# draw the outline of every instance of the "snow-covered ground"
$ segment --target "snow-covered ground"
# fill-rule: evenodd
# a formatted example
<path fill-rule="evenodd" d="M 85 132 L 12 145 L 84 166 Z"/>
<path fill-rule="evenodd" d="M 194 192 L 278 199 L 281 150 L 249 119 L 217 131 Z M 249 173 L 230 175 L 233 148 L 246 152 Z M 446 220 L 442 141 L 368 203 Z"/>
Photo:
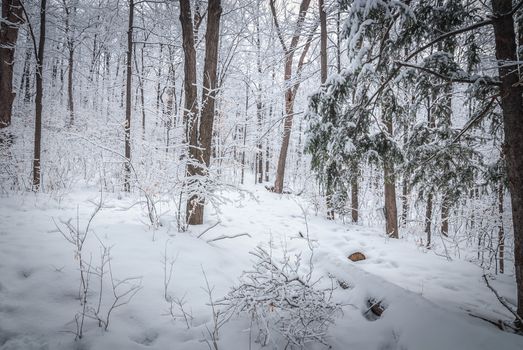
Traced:
<path fill-rule="evenodd" d="M 348 284 L 348 289 L 337 287 L 333 294 L 334 301 L 342 305 L 342 313 L 337 314 L 336 323 L 330 327 L 328 341 L 333 349 L 407 349 L 411 350 L 446 349 L 523 349 L 523 337 L 499 330 L 494 325 L 473 317 L 469 313 L 495 320 L 509 320 L 513 317 L 502 307 L 482 279 L 483 270 L 469 262 L 447 259 L 418 247 L 413 239 L 388 240 L 378 229 L 329 221 L 315 214 L 302 198 L 270 193 L 262 185 L 246 187 L 257 199 L 232 193 L 225 194 L 231 201 L 221 207 L 221 214 L 208 214 L 204 227 L 191 227 L 188 232 L 178 233 L 169 216 L 162 218 L 163 226 L 155 232 L 145 224 L 146 218 L 138 205 L 128 208 L 136 199 L 130 198 L 118 199 L 114 194 L 104 194 L 104 207 L 93 220 L 83 251 L 83 258 L 92 264 L 88 305 L 97 308 L 99 292 L 94 266 L 99 266 L 101 244 L 111 248 L 111 267 L 114 281 L 135 277 L 117 288 L 121 294 L 140 282 L 141 288 L 130 302 L 113 310 L 107 332 L 99 327 L 97 320 L 85 319 L 83 339 L 75 341 L 76 316 L 82 309 L 78 299 L 80 279 L 76 250 L 56 229 L 56 225 L 73 217 L 72 224 L 84 227 L 99 198 L 97 191 L 80 191 L 58 198 L 43 194 L 0 198 L 0 349 L 207 349 L 214 323 L 204 273 L 212 290 L 212 299 L 221 300 L 236 283 L 242 271 L 251 269 L 253 256 L 248 253 L 260 244 L 267 248 L 270 241 L 275 252 L 287 250 L 289 254 L 303 253 L 303 262 L 309 261 L 310 250 L 305 237 L 308 233 L 314 248 L 312 259 L 315 277 L 324 277 L 318 285 L 330 285 L 329 275 Z M 259 349 L 249 316 L 233 317 L 220 328 L 218 346 L 222 350 Z M 184 299 L 184 311 L 193 317 L 185 321 L 178 309 L 174 307 L 175 319 L 169 315 L 169 304 L 165 298 L 165 265 L 168 269 L 172 260 L 173 272 L 167 291 L 168 297 Z M 515 285 L 511 276 L 497 276 L 492 284 L 510 303 L 515 301 Z M 368 298 L 382 301 L 387 308 L 378 320 L 369 320 L 365 315 Z M 113 298 L 107 268 L 100 314 L 104 315 Z M 284 349 L 285 343 L 275 335 L 266 347 L 270 349 Z M 346 257 L 357 250 L 367 255 L 367 260 L 352 262 Z M 232 236 L 245 233 L 249 235 L 207 242 L 223 235 Z M 309 349 L 326 348 L 320 344 L 308 344 Z M 197 238 L 206 228 L 221 222 Z"/>

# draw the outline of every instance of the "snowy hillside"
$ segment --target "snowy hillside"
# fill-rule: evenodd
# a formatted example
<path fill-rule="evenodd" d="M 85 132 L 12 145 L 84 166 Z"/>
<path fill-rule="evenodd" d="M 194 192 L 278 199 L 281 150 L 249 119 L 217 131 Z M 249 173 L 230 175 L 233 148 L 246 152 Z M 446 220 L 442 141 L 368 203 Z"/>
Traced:
<path fill-rule="evenodd" d="M 0 349 L 213 349 L 214 321 L 209 289 L 217 317 L 228 308 L 222 300 L 233 286 L 238 286 L 242 271 L 252 271 L 255 258 L 250 252 L 259 245 L 271 253 L 275 262 L 286 252 L 290 257 L 301 253 L 301 268 L 297 273 L 298 277 L 307 275 L 310 261 L 314 269 L 311 278 L 316 289 L 333 289 L 330 301 L 340 306 L 325 338 L 332 349 L 462 349 L 523 349 L 523 337 L 500 330 L 494 325 L 469 314 L 493 320 L 512 320 L 511 316 L 486 286 L 481 268 L 468 262 L 456 260 L 450 261 L 420 247 L 409 236 L 399 240 L 388 239 L 377 229 L 329 221 L 315 214 L 310 205 L 300 196 L 271 194 L 261 185 L 245 188 L 254 196 L 242 196 L 232 192 L 224 194 L 230 201 L 221 208 L 221 213 L 206 217 L 207 226 L 191 226 L 189 232 L 177 233 L 173 218 L 162 217 L 162 225 L 156 232 L 148 227 L 142 210 L 132 197 L 116 198 L 114 194 L 103 194 L 103 207 L 93 219 L 81 255 L 91 264 L 82 338 L 75 341 L 82 312 L 78 253 L 56 228 L 68 233 L 64 222 L 72 218 L 70 227 L 84 229 L 101 195 L 94 191 L 77 192 L 57 200 L 45 194 L 27 195 L 0 199 L 0 321 Z M 259 329 L 247 314 L 229 314 L 215 337 L 217 349 L 260 349 Z M 497 276 L 491 283 L 509 303 L 515 303 L 515 283 L 510 276 Z M 266 349 L 284 349 L 288 341 L 275 330 L 269 329 Z M 99 278 L 103 246 L 110 249 L 110 264 L 105 260 L 101 303 Z M 92 315 L 97 314 L 104 321 L 116 294 L 120 297 L 110 314 L 107 332 Z M 369 299 L 380 303 L 381 318 L 369 310 Z M 368 259 L 352 262 L 347 257 L 358 250 Z M 326 347 L 318 342 L 309 342 L 305 349 L 321 349 Z M 275 306 L 268 314 L 281 312 Z"/>

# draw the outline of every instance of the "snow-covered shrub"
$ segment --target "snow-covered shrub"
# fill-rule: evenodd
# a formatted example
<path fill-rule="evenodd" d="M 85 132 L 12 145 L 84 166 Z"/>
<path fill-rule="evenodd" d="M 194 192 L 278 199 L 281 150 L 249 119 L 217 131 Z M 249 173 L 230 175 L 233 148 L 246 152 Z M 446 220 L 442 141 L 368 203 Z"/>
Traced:
<path fill-rule="evenodd" d="M 309 268 L 307 273 L 300 273 L 301 265 L 301 255 L 289 256 L 285 249 L 281 259 L 274 258 L 272 252 L 258 246 L 254 251 L 250 252 L 255 258 L 252 271 L 246 271 L 240 278 L 240 284 L 232 289 L 225 298 L 230 312 L 250 315 L 257 326 L 259 333 L 258 340 L 263 346 L 273 340 L 271 334 L 273 330 L 283 336 L 287 341 L 287 346 L 294 347 L 300 347 L 307 343 L 318 342 L 326 345 L 328 327 L 334 323 L 335 314 L 340 310 L 339 306 L 331 300 L 332 288 L 321 289 L 316 286 L 320 281 L 311 282 L 312 268 Z"/>

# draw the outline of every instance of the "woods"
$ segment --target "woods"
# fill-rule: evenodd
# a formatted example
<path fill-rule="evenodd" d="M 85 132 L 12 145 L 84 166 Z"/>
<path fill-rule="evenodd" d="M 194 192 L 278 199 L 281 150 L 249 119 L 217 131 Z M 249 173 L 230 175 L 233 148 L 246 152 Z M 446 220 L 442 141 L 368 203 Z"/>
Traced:
<path fill-rule="evenodd" d="M 109 243 L 87 229 L 98 211 L 139 212 L 141 224 L 152 232 L 152 241 L 165 239 L 164 276 L 167 270 L 168 239 L 194 238 L 210 246 L 240 242 L 236 250 L 258 259 L 263 268 L 233 272 L 239 283 L 217 299 L 202 266 L 213 322 L 207 329 L 205 345 L 218 350 L 222 311 L 247 316 L 260 327 L 256 345 L 283 348 L 269 333 L 272 326 L 292 349 L 316 342 L 329 346 L 329 323 L 333 328 L 345 302 L 332 301 L 355 288 L 324 248 L 338 249 L 345 263 L 365 270 L 366 261 L 347 262 L 347 256 L 356 253 L 353 241 L 366 242 L 365 231 L 377 247 L 366 243 L 357 246 L 372 268 L 382 244 L 390 244 L 391 257 L 408 245 L 430 259 L 441 258 L 441 264 L 469 264 L 487 298 L 504 311 L 483 310 L 471 300 L 449 305 L 510 334 L 522 334 L 523 320 L 523 92 L 523 1 L 503 0 L 250 0 L 246 1 L 218 0 L 2 0 L 0 31 L 0 200 L 6 213 L 30 197 L 57 206 L 90 193 L 99 193 L 96 210 L 82 234 L 79 207 L 74 218 L 52 221 L 69 243 L 76 244 L 74 236 L 95 237 L 101 256 L 99 268 L 80 254 L 82 312 L 75 316 L 76 335 L 83 334 L 83 319 L 104 318 L 90 313 L 87 297 L 95 294 L 85 279 L 95 271 L 101 301 L 106 280 L 100 271 L 110 260 Z M 380 321 L 391 301 L 368 292 L 358 313 L 368 321 Z M 435 302 L 447 303 L 439 286 L 426 291 L 422 285 L 403 287 L 401 278 L 384 274 L 386 281 Z M 182 298 L 168 297 L 166 280 L 164 298 L 173 320 L 182 317 L 188 328 L 192 326 Z M 320 319 L 307 319 L 312 328 L 292 328 L 292 317 L 305 306 L 318 311 Z M 281 288 L 306 298 L 265 304 L 267 294 L 287 299 Z M 281 243 L 280 261 L 272 261 L 272 248 Z M 127 217 L 103 227 L 124 226 L 133 221 Z M 110 272 L 114 298 L 119 299 L 118 284 Z M 290 312 L 274 319 L 272 307 Z M 175 248 L 200 254 L 192 244 Z M 459 278 L 441 283 L 450 290 Z M 233 265 L 224 258 L 212 266 Z M 261 281 L 266 272 L 278 278 Z M 367 315 L 379 305 L 380 315 Z M 366 280 L 353 270 L 356 281 Z M 138 284 L 128 289 L 138 294 Z"/>

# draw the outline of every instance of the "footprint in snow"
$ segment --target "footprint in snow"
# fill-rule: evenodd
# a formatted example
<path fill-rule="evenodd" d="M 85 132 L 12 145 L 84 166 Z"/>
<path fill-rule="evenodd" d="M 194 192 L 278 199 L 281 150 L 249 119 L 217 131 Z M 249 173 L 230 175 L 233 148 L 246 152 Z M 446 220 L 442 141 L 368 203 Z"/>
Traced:
<path fill-rule="evenodd" d="M 18 270 L 18 275 L 22 278 L 26 279 L 30 277 L 33 273 L 33 270 L 29 269 L 23 269 L 19 271 Z"/>
<path fill-rule="evenodd" d="M 147 330 L 135 336 L 131 336 L 130 339 L 136 343 L 139 344 L 146 346 L 150 346 L 154 344 L 154 342 L 158 339 L 159 335 L 158 331 L 152 330 Z"/>

